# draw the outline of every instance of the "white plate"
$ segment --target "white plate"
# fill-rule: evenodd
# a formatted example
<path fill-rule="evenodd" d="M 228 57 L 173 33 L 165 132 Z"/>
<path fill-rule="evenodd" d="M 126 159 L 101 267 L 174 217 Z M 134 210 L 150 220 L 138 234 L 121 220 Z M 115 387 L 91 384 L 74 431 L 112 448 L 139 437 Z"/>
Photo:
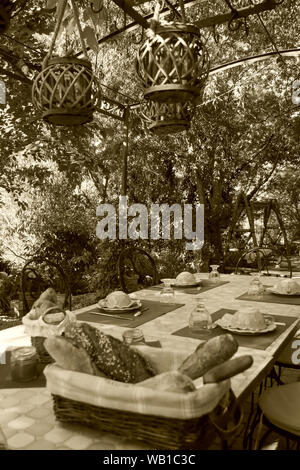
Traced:
<path fill-rule="evenodd" d="M 272 293 L 276 295 L 285 296 L 300 296 L 300 291 L 296 293 L 289 293 L 291 294 L 285 293 L 280 293 L 271 288 L 267 288 L 266 291 L 270 293 Z"/>
<path fill-rule="evenodd" d="M 268 324 L 266 328 L 262 330 L 251 330 L 243 329 L 231 328 L 230 326 L 226 325 L 226 326 L 221 324 L 217 322 L 214 323 L 216 323 L 223 329 L 228 331 L 234 333 L 242 335 L 258 335 L 267 333 L 273 331 L 277 328 L 276 324 L 273 322 Z M 268 323 L 268 320 L 265 321 Z"/>
<path fill-rule="evenodd" d="M 220 325 L 219 326 L 223 329 L 236 334 L 245 335 L 259 335 L 267 333 L 275 330 L 276 328 L 276 324 L 270 324 L 266 329 L 262 330 L 250 330 L 234 329 L 229 327 L 225 327 Z"/>
<path fill-rule="evenodd" d="M 201 285 L 201 281 L 196 281 L 193 283 L 185 284 L 181 284 L 175 283 L 171 284 L 172 287 L 176 287 L 187 288 L 199 286 Z"/>
<path fill-rule="evenodd" d="M 116 312 L 114 313 L 121 312 L 126 312 L 135 310 L 141 307 L 143 305 L 142 304 L 141 300 L 132 300 L 131 304 L 129 306 L 125 307 L 118 307 L 110 308 L 106 306 L 106 299 L 103 299 L 99 301 L 97 305 L 104 311 L 109 312 Z"/>

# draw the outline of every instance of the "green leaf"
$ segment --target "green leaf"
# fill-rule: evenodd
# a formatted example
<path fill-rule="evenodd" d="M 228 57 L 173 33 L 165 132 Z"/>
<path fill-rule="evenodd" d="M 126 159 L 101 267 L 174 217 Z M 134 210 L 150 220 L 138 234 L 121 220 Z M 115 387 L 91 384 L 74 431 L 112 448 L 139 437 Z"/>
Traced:
<path fill-rule="evenodd" d="M 56 7 L 58 0 L 47 0 L 46 6 L 45 8 L 50 10 Z"/>
<path fill-rule="evenodd" d="M 97 52 L 98 50 L 98 44 L 94 29 L 89 26 L 86 26 L 83 32 L 83 35 L 86 40 L 88 45 L 93 51 Z"/>

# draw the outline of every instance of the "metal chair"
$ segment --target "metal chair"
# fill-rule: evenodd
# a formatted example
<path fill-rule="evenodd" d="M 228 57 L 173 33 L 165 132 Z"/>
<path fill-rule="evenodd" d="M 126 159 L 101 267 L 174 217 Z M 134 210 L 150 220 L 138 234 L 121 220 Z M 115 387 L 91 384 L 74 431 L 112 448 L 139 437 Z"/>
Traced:
<path fill-rule="evenodd" d="M 285 368 L 289 369 L 300 370 L 300 363 L 298 364 L 297 364 L 292 360 L 292 356 L 295 351 L 293 347 L 293 343 L 297 340 L 295 336 L 285 347 L 285 348 L 281 353 L 275 363 L 276 366 L 278 366 L 278 371 L 277 375 L 278 379 L 277 381 L 280 385 L 284 385 L 284 383 L 281 379 L 282 369 Z"/>
<path fill-rule="evenodd" d="M 123 291 L 127 293 L 133 292 L 159 283 L 159 275 L 153 258 L 145 251 L 139 248 L 127 248 L 120 253 L 117 264 L 119 280 Z"/>
<path fill-rule="evenodd" d="M 255 442 L 255 449 L 260 449 L 263 445 L 265 440 L 270 433 L 274 432 L 286 438 L 287 449 L 291 440 L 296 442 L 297 446 L 297 450 L 300 450 L 300 382 L 288 384 L 265 390 L 259 399 L 257 410 L 251 429 L 252 435 L 257 425 L 259 425 Z M 264 424 L 267 429 L 261 438 L 261 433 Z"/>
<path fill-rule="evenodd" d="M 24 266 L 21 273 L 21 289 L 23 305 L 23 315 L 29 312 L 34 301 L 37 300 L 41 293 L 49 287 L 52 287 L 62 299 L 61 302 L 63 308 L 71 309 L 71 293 L 69 283 L 65 273 L 59 265 L 49 260 L 38 257 L 35 257 L 28 261 Z"/>
<path fill-rule="evenodd" d="M 271 273 L 270 275 L 269 270 L 275 265 L 274 269 L 276 269 L 276 264 L 280 264 L 282 260 L 282 255 L 278 255 L 274 250 L 261 247 L 255 247 L 243 253 L 239 258 L 235 268 L 235 274 L 238 274 L 239 270 L 245 273 L 249 273 L 254 270 L 259 271 L 267 271 L 263 273 L 269 276 L 273 275 L 281 276 L 279 272 L 277 274 Z M 255 268 L 244 268 L 240 266 L 242 262 L 247 256 L 250 260 L 252 256 L 252 265 L 255 264 Z M 289 274 L 289 277 L 292 277 L 292 268 L 291 263 L 288 257 L 286 257 Z M 287 275 L 283 276 L 287 278 Z"/>

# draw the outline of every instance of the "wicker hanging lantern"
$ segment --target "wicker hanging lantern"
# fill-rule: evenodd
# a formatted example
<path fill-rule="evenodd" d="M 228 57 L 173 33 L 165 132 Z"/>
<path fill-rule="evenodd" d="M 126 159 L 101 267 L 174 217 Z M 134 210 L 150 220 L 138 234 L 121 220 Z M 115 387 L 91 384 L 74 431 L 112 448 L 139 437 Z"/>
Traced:
<path fill-rule="evenodd" d="M 0 6 L 0 34 L 4 33 L 8 28 L 10 23 L 11 13 L 13 6 L 12 2 L 9 0 L 2 0 Z"/>
<path fill-rule="evenodd" d="M 173 134 L 187 130 L 190 128 L 190 124 L 195 110 L 195 107 L 193 103 L 189 101 L 185 102 L 179 102 L 175 103 L 171 101 L 165 103 L 161 102 L 147 101 L 141 107 L 140 115 L 147 125 L 149 130 L 156 135 L 162 135 Z"/>
<path fill-rule="evenodd" d="M 186 24 L 184 15 L 183 21 L 178 23 L 162 23 L 158 24 L 155 19 L 155 27 L 153 31 L 149 30 L 149 37 L 140 48 L 137 57 L 137 73 L 144 87 L 144 98 L 156 101 L 165 102 L 171 99 L 177 102 L 182 102 L 192 100 L 199 94 L 199 90 L 203 87 L 208 76 L 209 68 L 209 60 L 207 51 L 201 39 L 199 29 L 193 25 Z M 158 21 L 158 14 L 156 14 Z"/>
<path fill-rule="evenodd" d="M 99 98 L 100 92 L 96 78 L 92 70 L 91 62 L 88 59 L 85 45 L 83 39 L 76 6 L 72 0 L 72 4 L 77 25 L 85 58 L 81 59 L 73 57 L 59 57 L 51 58 L 51 55 L 67 1 L 64 0 L 64 7 L 58 20 L 52 41 L 50 49 L 42 66 L 42 70 L 36 78 L 33 85 L 32 92 L 33 103 L 43 114 L 43 119 L 55 125 L 71 126 L 84 124 L 90 122 L 93 118 L 93 113 L 96 103 Z"/>

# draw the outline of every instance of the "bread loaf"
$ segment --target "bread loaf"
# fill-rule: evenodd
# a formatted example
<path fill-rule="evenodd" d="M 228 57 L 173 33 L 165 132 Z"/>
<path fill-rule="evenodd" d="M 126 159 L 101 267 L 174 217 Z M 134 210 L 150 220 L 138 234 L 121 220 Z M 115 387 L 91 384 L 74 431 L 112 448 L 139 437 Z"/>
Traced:
<path fill-rule="evenodd" d="M 184 375 L 177 371 L 169 371 L 157 375 L 153 377 L 139 383 L 137 384 L 140 386 L 156 389 L 162 391 L 166 391 L 180 393 L 184 393 L 191 392 L 196 390 L 195 386 L 192 380 L 188 376 Z"/>
<path fill-rule="evenodd" d="M 59 366 L 65 369 L 84 373 L 88 374 L 101 376 L 105 377 L 105 375 L 100 373 L 95 366 L 85 350 L 82 348 L 78 348 L 74 346 L 69 342 L 65 338 L 57 336 L 58 337 L 50 337 L 45 339 L 44 345 L 46 349 L 51 356 Z"/>
<path fill-rule="evenodd" d="M 226 379 L 233 377 L 238 374 L 249 368 L 253 364 L 253 360 L 252 356 L 248 355 L 244 355 L 242 356 L 228 360 L 223 363 L 219 365 L 214 367 L 204 374 L 203 379 L 203 383 L 217 383 Z"/>
<path fill-rule="evenodd" d="M 238 343 L 232 335 L 228 334 L 224 334 L 213 338 L 205 342 L 200 344 L 192 354 L 188 356 L 178 369 L 183 374 L 188 376 L 193 380 L 204 375 L 207 371 L 231 358 L 238 348 Z"/>
<path fill-rule="evenodd" d="M 150 362 L 141 354 L 137 351 L 133 350 L 127 345 L 110 335 L 106 335 L 99 330 L 86 323 L 73 323 L 67 326 L 65 330 L 65 338 L 78 348 L 83 348 L 88 354 L 99 371 L 103 372 L 108 378 L 122 382 L 133 383 L 137 383 L 147 379 L 155 375 L 156 371 Z"/>

